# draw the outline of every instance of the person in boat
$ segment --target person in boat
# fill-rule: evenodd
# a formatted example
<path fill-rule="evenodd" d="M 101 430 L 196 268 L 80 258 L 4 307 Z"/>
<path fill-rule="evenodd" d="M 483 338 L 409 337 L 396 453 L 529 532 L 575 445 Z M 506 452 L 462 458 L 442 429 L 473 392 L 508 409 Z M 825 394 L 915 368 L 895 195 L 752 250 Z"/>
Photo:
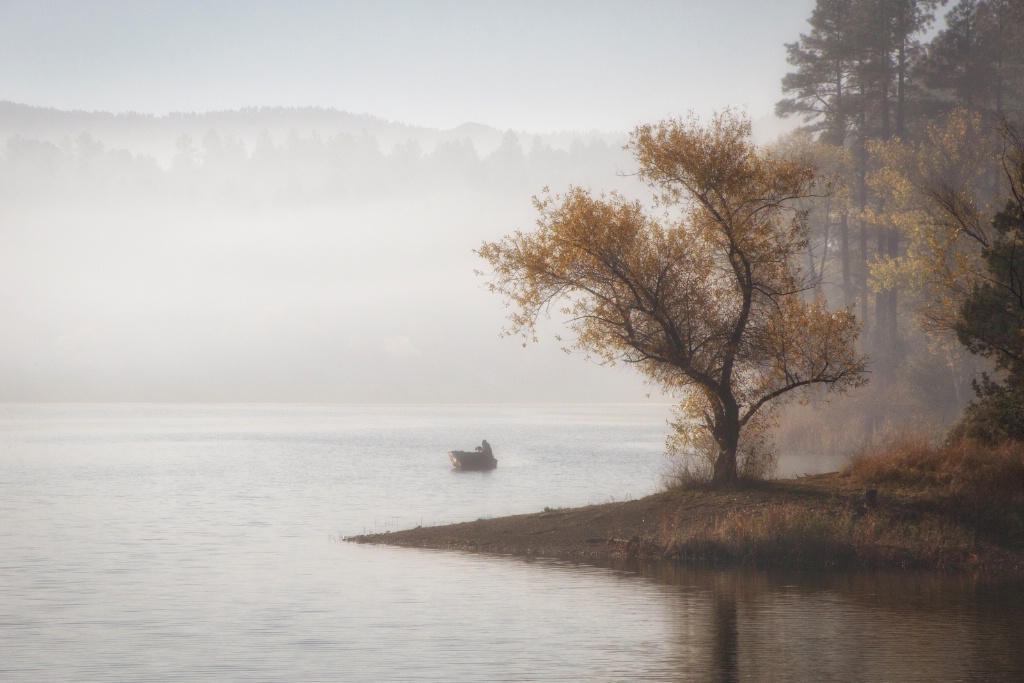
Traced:
<path fill-rule="evenodd" d="M 485 456 L 489 458 L 493 458 L 492 450 L 490 445 L 485 438 L 482 442 L 481 446 L 476 447 L 476 452 L 482 452 Z"/>

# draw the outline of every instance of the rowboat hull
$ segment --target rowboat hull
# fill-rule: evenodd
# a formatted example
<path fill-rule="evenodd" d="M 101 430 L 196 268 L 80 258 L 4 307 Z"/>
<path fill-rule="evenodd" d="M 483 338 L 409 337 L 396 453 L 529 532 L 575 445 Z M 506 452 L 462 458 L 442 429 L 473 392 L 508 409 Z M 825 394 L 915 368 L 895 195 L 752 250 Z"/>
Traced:
<path fill-rule="evenodd" d="M 494 469 L 497 465 L 497 461 L 492 455 L 478 451 L 449 451 L 449 456 L 454 468 L 461 471 L 477 471 Z"/>

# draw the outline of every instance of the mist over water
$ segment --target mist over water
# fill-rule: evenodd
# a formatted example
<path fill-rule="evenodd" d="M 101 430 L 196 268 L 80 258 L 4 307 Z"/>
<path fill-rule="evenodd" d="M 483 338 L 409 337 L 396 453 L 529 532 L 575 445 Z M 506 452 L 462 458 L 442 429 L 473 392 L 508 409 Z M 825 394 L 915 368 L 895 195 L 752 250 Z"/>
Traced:
<path fill-rule="evenodd" d="M 544 342 L 523 350 L 519 340 L 500 338 L 506 310 L 475 271 L 485 266 L 472 252 L 485 241 L 532 227 L 537 216 L 530 198 L 547 188 L 561 193 L 573 185 L 646 197 L 648 192 L 631 175 L 636 164 L 622 147 L 627 132 L 529 134 L 475 124 L 442 131 L 321 108 L 263 108 L 163 116 L 55 110 L 0 101 L 0 249 L 6 264 L 0 275 L 0 375 L 0 401 L 312 401 L 373 402 L 638 401 L 648 391 L 629 369 L 607 370 L 565 356 L 552 336 L 561 330 L 559 311 L 542 329 Z"/>
<path fill-rule="evenodd" d="M 575 183 L 622 184 L 630 163 L 618 137 L 527 137 L 478 126 L 443 132 L 320 110 L 268 110 L 162 118 L 57 112 L 0 103 L 4 143 L 0 151 L 0 247 L 8 265 L 0 276 L 2 400 L 455 402 L 640 400 L 645 390 L 633 373 L 609 371 L 567 360 L 552 340 L 524 351 L 516 340 L 499 339 L 504 313 L 500 300 L 486 293 L 473 250 L 486 240 L 533 224 L 531 197 L 547 184 L 558 190 Z M 169 158 L 158 158 L 173 143 Z"/>

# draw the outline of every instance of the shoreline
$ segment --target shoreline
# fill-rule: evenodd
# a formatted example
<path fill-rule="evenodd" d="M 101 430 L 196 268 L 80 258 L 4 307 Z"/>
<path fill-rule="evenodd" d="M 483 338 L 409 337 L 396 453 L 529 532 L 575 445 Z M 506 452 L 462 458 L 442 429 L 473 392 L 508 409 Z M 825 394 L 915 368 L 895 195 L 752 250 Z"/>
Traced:
<path fill-rule="evenodd" d="M 794 479 L 753 483 L 730 490 L 691 489 L 666 491 L 635 500 L 559 509 L 452 524 L 346 537 L 345 542 L 592 561 L 627 560 L 661 561 L 692 566 L 830 570 L 868 569 L 933 570 L 943 573 L 1024 577 L 1024 546 L 1017 537 L 966 513 L 962 504 L 915 492 L 878 490 L 875 506 L 867 500 L 865 488 L 842 474 L 831 473 Z"/>

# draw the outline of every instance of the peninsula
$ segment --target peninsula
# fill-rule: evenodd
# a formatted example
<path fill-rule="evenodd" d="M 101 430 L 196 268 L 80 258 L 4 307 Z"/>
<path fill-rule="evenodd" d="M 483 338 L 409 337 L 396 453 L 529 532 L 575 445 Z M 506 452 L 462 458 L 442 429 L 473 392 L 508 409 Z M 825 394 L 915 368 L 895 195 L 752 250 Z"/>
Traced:
<path fill-rule="evenodd" d="M 646 559 L 699 565 L 818 569 L 911 569 L 961 573 L 1024 576 L 1024 517 L 1016 482 L 988 485 L 988 492 L 973 489 L 978 483 L 950 477 L 932 457 L 930 478 L 907 460 L 876 458 L 863 458 L 841 472 L 784 480 L 752 482 L 725 489 L 694 486 L 667 490 L 642 499 L 563 509 L 547 509 L 537 513 L 350 537 L 348 542 L 589 560 Z M 964 471 L 971 470 L 970 454 L 959 452 L 946 460 L 956 460 Z M 974 474 L 986 472 L 985 468 L 973 467 Z"/>

